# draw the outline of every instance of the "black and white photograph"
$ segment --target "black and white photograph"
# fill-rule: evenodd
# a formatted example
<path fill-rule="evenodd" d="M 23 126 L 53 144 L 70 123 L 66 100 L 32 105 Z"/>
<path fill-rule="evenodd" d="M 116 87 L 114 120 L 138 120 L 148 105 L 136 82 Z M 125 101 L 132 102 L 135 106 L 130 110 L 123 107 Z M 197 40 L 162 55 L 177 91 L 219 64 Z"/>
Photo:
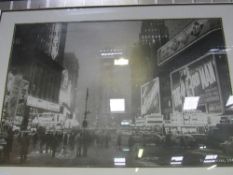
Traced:
<path fill-rule="evenodd" d="M 160 19 L 96 21 L 36 23 L 15 24 L 5 88 L 3 105 L 1 113 L 0 156 L 0 166 L 46 167 L 182 167 L 203 167 L 213 165 L 224 166 L 233 166 L 233 100 L 227 52 L 228 48 L 225 43 L 224 28 L 221 18 L 191 18 L 169 19 Z"/>

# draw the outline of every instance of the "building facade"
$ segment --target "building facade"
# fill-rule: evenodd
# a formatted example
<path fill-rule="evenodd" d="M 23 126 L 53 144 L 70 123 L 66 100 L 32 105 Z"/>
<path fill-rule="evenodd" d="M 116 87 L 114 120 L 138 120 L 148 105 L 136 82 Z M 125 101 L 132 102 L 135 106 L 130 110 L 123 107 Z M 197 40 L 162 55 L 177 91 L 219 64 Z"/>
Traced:
<path fill-rule="evenodd" d="M 132 91 L 132 101 L 134 102 L 132 105 L 132 111 L 135 111 L 131 114 L 135 117 L 141 116 L 141 86 L 146 83 L 152 80 L 158 76 L 157 57 L 156 50 L 168 41 L 169 37 L 169 32 L 164 20 L 147 20 L 142 22 L 141 29 L 139 36 L 139 43 L 134 46 L 132 50 L 130 62 L 132 83 L 131 87 Z"/>
<path fill-rule="evenodd" d="M 59 112 L 59 95 L 60 91 L 61 77 L 63 69 L 64 50 L 66 34 L 66 24 L 59 23 L 55 24 L 41 24 L 21 25 L 17 25 L 15 30 L 10 61 L 9 65 L 8 72 L 14 77 L 20 76 L 22 81 L 27 81 L 28 84 L 27 89 L 23 89 L 26 91 L 27 97 L 21 100 L 21 102 L 25 104 L 25 108 L 24 112 L 18 115 L 25 116 L 22 118 L 27 118 L 24 126 L 26 126 L 28 122 L 28 118 L 35 113 L 38 113 L 51 111 Z M 19 106 L 20 100 L 15 94 L 16 102 L 15 107 Z M 14 93 L 14 89 L 8 92 L 9 96 Z M 14 106 L 10 106 L 8 102 L 8 107 L 13 108 Z M 22 88 L 18 88 L 20 92 Z M 17 110 L 16 112 L 13 116 L 17 114 Z"/>

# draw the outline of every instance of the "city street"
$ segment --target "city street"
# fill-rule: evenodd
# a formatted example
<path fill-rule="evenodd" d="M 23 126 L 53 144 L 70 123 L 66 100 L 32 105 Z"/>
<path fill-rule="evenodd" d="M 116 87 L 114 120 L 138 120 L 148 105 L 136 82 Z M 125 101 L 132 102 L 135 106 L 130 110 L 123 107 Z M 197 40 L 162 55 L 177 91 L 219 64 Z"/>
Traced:
<path fill-rule="evenodd" d="M 114 165 L 114 158 L 124 158 L 127 160 L 127 164 L 123 165 L 123 167 L 133 165 L 133 166 L 137 165 L 135 160 L 132 159 L 136 157 L 136 152 L 134 155 L 130 152 L 127 150 L 128 151 L 123 151 L 123 149 L 119 149 L 116 145 L 112 145 L 112 144 L 107 147 L 101 147 L 97 145 L 91 145 L 88 149 L 87 156 L 83 157 L 85 156 L 76 157 L 76 153 L 75 148 L 72 152 L 68 147 L 66 151 L 63 150 L 65 149 L 60 149 L 56 153 L 55 157 L 52 157 L 52 152 L 50 149 L 46 154 L 46 150 L 44 148 L 43 153 L 41 153 L 33 149 L 29 150 L 26 161 L 22 163 L 21 160 L 20 155 L 15 156 L 11 156 L 11 158 L 10 162 L 12 165 L 35 166 L 49 166 L 53 167 L 54 166 L 58 167 L 62 166 L 67 167 L 65 166 L 72 167 L 112 167 L 116 166 L 118 165 Z M 18 149 L 14 149 L 12 153 L 13 154 L 17 154 Z"/>
<path fill-rule="evenodd" d="M 145 167 L 178 166 L 209 166 L 212 164 L 216 164 L 219 166 L 232 165 L 233 161 L 230 154 L 224 154 L 223 152 L 216 149 L 204 148 L 192 148 L 176 146 L 169 147 L 161 145 L 147 144 L 149 145 L 134 144 L 131 148 L 124 144 L 119 147 L 116 140 L 112 140 L 108 145 L 93 143 L 88 146 L 87 155 L 76 156 L 77 152 L 76 148 L 69 145 L 65 147 L 59 146 L 56 150 L 55 156 L 53 158 L 53 152 L 49 147 L 46 152 L 46 145 L 41 152 L 31 144 L 30 145 L 26 159 L 22 161 L 21 153 L 19 149 L 20 145 L 14 147 L 11 154 L 8 162 L 3 162 L 3 165 L 24 166 L 30 166 L 35 167 L 39 166 L 46 167 Z M 139 154 L 139 150 L 143 150 L 141 157 Z M 216 154 L 217 157 L 209 160 L 208 156 L 213 158 Z M 181 161 L 176 161 L 176 159 L 180 158 L 182 157 Z M 17 144 L 17 140 L 15 140 L 15 144 Z M 36 147 L 39 147 L 39 143 L 38 143 Z"/>
<path fill-rule="evenodd" d="M 228 66 L 228 59 L 225 49 L 224 32 L 221 19 L 213 18 L 185 19 L 148 19 L 113 21 L 82 21 L 43 23 L 16 25 L 14 32 L 8 70 L 6 78 L 6 86 L 0 124 L 0 163 L 5 166 L 60 167 L 134 167 L 207 166 L 214 164 L 221 166 L 231 165 L 233 161 L 233 99 Z"/>

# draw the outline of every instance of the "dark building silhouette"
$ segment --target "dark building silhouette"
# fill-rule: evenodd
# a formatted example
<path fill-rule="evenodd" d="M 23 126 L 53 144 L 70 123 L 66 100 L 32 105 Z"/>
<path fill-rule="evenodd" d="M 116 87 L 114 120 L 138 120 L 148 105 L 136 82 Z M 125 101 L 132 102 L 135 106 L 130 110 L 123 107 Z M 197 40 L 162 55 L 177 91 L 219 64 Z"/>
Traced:
<path fill-rule="evenodd" d="M 21 74 L 25 80 L 29 81 L 29 95 L 42 99 L 53 102 L 58 103 L 59 97 L 59 92 L 61 80 L 61 75 L 63 68 L 62 64 L 64 57 L 64 50 L 66 34 L 66 24 L 34 24 L 30 25 L 20 25 L 16 26 L 12 51 L 11 59 L 9 67 L 9 71 L 11 71 L 15 74 Z"/>
<path fill-rule="evenodd" d="M 59 97 L 61 81 L 61 77 L 63 69 L 64 50 L 67 24 L 58 23 L 50 24 L 25 24 L 16 26 L 12 46 L 12 51 L 8 71 L 8 81 L 10 76 L 13 77 L 13 85 L 7 87 L 7 91 L 4 104 L 4 118 L 13 121 L 18 114 L 22 118 L 21 129 L 26 131 L 30 117 L 36 113 L 47 112 L 59 112 L 60 109 L 59 104 Z M 22 88 L 22 83 L 26 83 L 28 85 Z M 8 85 L 12 83 L 7 82 Z"/>
<path fill-rule="evenodd" d="M 132 50 L 131 58 L 130 63 L 131 67 L 132 89 L 132 103 L 133 101 L 132 106 L 133 116 L 139 116 L 140 114 L 141 89 L 141 85 L 153 79 L 157 76 L 158 76 L 157 59 L 157 55 L 156 53 L 158 48 L 168 41 L 169 36 L 167 26 L 166 28 L 165 21 L 163 20 L 147 20 L 142 22 L 141 29 L 139 36 L 139 43 L 134 46 Z"/>

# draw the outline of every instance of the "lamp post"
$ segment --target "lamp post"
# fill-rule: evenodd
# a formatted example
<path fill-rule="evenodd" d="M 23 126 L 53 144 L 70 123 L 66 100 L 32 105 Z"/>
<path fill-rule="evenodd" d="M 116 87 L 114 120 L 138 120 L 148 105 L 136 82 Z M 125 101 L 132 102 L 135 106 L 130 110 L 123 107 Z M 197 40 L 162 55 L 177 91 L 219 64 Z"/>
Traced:
<path fill-rule="evenodd" d="M 90 113 L 87 109 L 87 104 L 89 95 L 88 91 L 88 87 L 86 93 L 85 105 L 84 118 L 82 124 L 83 129 L 87 128 L 88 124 L 87 119 L 87 114 Z"/>

